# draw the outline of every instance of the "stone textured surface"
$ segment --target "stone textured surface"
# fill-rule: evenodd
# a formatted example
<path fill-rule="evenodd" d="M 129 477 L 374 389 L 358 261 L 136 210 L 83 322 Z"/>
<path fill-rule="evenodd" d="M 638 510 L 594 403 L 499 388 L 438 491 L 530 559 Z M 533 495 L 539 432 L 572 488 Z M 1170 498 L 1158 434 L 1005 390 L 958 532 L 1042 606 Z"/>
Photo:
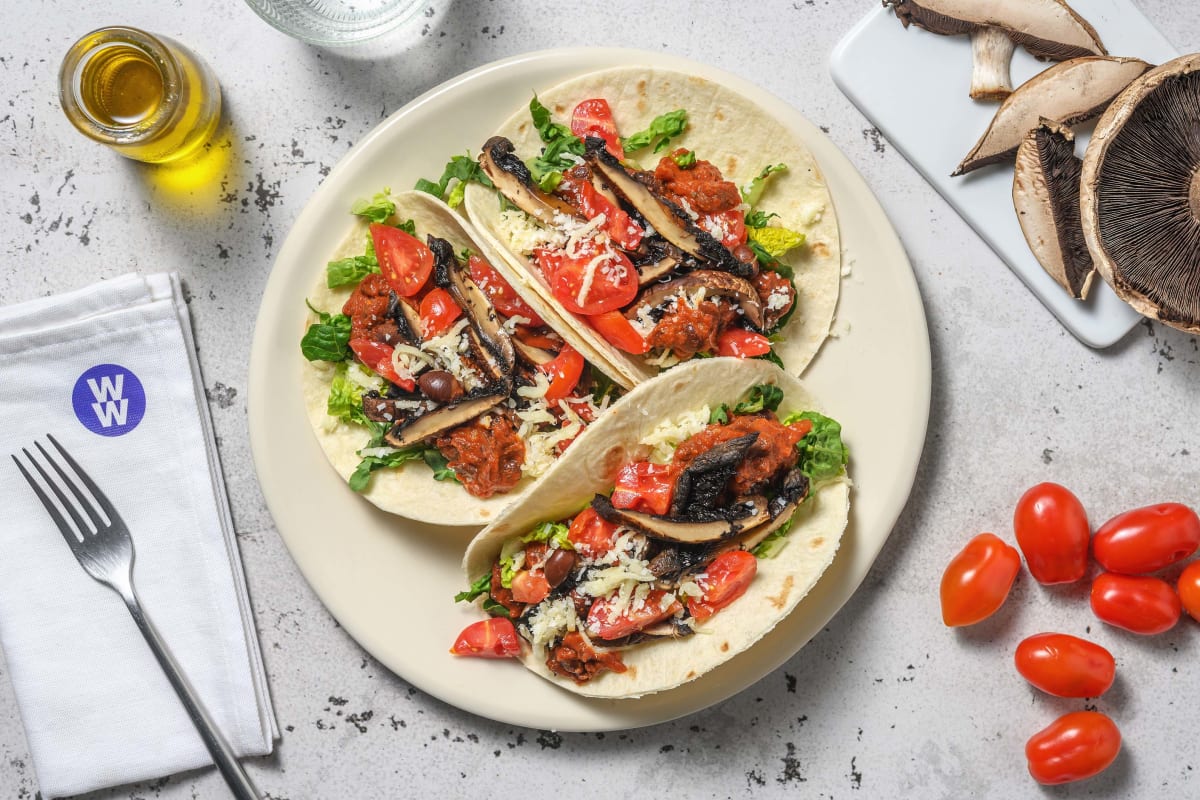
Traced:
<path fill-rule="evenodd" d="M 969 630 L 949 631 L 940 624 L 936 588 L 943 566 L 971 534 L 990 529 L 1010 538 L 1012 505 L 1027 485 L 1051 479 L 1075 488 L 1096 522 L 1129 507 L 1168 499 L 1200 504 L 1200 346 L 1195 338 L 1147 321 L 1106 352 L 1091 351 L 1071 337 L 830 82 L 826 60 L 837 39 L 876 4 L 863 0 L 805 0 L 736 4 L 610 2 L 605 5 L 459 0 L 429 11 L 412 30 L 350 52 L 308 47 L 270 29 L 240 2 L 194 3 L 127 0 L 120 9 L 48 0 L 7 21 L 0 37 L 0 170 L 4 171 L 0 302 L 9 304 L 132 270 L 178 269 L 185 278 L 239 537 L 283 736 L 275 756 L 247 764 L 265 798 L 488 797 L 550 792 L 561 786 L 613 796 L 760 797 L 1200 797 L 1194 698 L 1200 690 L 1200 625 L 1187 619 L 1168 634 L 1144 640 L 1106 627 L 1090 616 L 1084 587 L 1046 589 L 1023 576 L 1001 614 Z M 758 82 L 821 125 L 866 177 L 904 240 L 924 296 L 931 334 L 934 378 L 929 434 L 911 500 L 861 590 L 814 640 L 777 672 L 724 703 L 681 720 L 628 732 L 586 735 L 519 729 L 475 717 L 427 697 L 372 660 L 336 624 L 294 568 L 257 488 L 247 440 L 245 397 L 249 345 L 259 298 L 276 252 L 301 208 L 333 164 L 378 122 L 421 92 L 470 68 L 501 57 L 552 46 L 597 44 L 664 50 L 705 61 Z M 227 110 L 218 145 L 228 157 L 211 183 L 181 192 L 167 176 L 121 160 L 75 133 L 58 109 L 55 70 L 71 41 L 92 28 L 122 22 L 178 38 L 206 57 L 221 78 Z M 1087 705 L 1109 712 L 1124 731 L 1125 751 L 1103 776 L 1072 788 L 1039 791 L 1025 772 L 1023 742 L 1058 713 Z M 1118 683 L 1095 703 L 1041 697 L 1011 667 L 1012 647 L 1027 634 L 1054 629 L 1088 636 L 1114 650 Z M 34 798 L 36 782 L 8 681 L 0 678 L 0 796 Z M 96 793 L 88 799 L 226 797 L 213 769 Z M 1200 50 L 1200 18 L 1188 0 L 1139 0 L 1144 11 L 1182 52 Z"/>

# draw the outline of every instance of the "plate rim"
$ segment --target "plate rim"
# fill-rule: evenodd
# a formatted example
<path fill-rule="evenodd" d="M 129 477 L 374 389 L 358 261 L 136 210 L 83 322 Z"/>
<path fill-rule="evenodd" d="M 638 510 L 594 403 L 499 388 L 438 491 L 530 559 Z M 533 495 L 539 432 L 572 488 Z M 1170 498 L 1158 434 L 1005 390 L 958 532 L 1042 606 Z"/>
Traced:
<path fill-rule="evenodd" d="M 796 654 L 843 606 L 862 583 L 905 506 L 916 478 L 928 424 L 932 383 L 928 325 L 916 278 L 896 231 L 861 174 L 829 138 L 790 104 L 743 78 L 716 67 L 679 56 L 630 48 L 565 47 L 527 52 L 483 64 L 427 90 L 377 124 L 341 158 L 309 198 L 292 225 L 270 270 L 255 323 L 249 363 L 247 418 L 252 458 L 264 500 L 289 555 L 315 595 L 355 642 L 396 675 L 425 692 L 461 710 L 501 722 L 537 729 L 596 731 L 623 730 L 667 721 L 707 708 L 755 684 Z M 390 131 L 430 104 L 484 80 L 514 81 L 524 67 L 535 71 L 561 61 L 569 62 L 570 70 L 558 73 L 558 80 L 612 66 L 633 64 L 689 71 L 747 95 L 801 137 L 824 174 L 835 206 L 854 205 L 871 217 L 873 236 L 896 263 L 890 264 L 906 291 L 916 349 L 908 371 L 916 375 L 912 427 L 908 432 L 903 469 L 890 477 L 903 488 L 886 499 L 880 512 L 883 531 L 847 557 L 859 562 L 834 591 L 838 594 L 812 618 L 820 618 L 801 642 L 787 645 L 737 680 L 711 683 L 714 690 L 680 702 L 662 699 L 681 690 L 648 696 L 639 701 L 591 701 L 551 687 L 564 695 L 564 710 L 578 712 L 586 721 L 556 713 L 515 713 L 483 703 L 467 702 L 409 665 L 397 665 L 381 651 L 376 633 L 364 629 L 343 597 L 330 596 L 319 567 L 298 554 L 300 542 L 285 511 L 286 499 L 271 473 L 269 434 L 271 414 L 269 369 L 263 369 L 279 331 L 270 312 L 284 301 L 290 262 L 303 247 L 306 232 L 336 198 L 360 160 L 371 157 L 379 141 L 386 142 Z M 839 211 L 844 273 L 848 242 L 845 223 Z M 855 533 L 855 503 L 852 499 L 851 522 L 845 536 Z M 812 364 L 818 364 L 831 345 L 827 339 Z M 848 279 L 844 277 L 838 311 L 842 309 Z M 409 522 L 392 516 L 384 522 Z M 831 582 L 824 575 L 817 588 Z M 703 683 L 711 673 L 690 684 Z M 457 631 L 446 631 L 447 642 Z"/>

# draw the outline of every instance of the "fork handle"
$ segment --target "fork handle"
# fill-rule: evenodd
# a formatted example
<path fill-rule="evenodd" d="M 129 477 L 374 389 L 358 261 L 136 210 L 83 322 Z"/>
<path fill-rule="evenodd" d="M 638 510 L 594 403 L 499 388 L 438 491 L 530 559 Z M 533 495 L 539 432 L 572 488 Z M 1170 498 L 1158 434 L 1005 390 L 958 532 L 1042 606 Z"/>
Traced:
<path fill-rule="evenodd" d="M 233 751 L 221 734 L 167 648 L 160 635 L 142 609 L 132 589 L 127 593 L 119 587 L 118 591 L 152 651 L 182 703 L 236 800 L 260 800 L 257 792 Z"/>

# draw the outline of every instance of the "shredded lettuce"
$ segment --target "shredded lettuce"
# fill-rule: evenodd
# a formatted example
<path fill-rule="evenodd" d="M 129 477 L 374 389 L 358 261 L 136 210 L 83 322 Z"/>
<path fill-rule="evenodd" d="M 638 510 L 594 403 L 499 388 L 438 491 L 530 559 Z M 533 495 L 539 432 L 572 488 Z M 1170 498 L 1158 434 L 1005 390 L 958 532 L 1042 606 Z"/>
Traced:
<path fill-rule="evenodd" d="M 367 487 L 372 473 L 379 469 L 387 467 L 397 467 L 414 460 L 422 460 L 424 456 L 424 446 L 418 445 L 413 447 L 396 450 L 385 455 L 377 456 L 373 455 L 364 456 L 350 477 L 348 482 L 351 489 L 356 492 L 363 492 Z"/>
<path fill-rule="evenodd" d="M 786 538 L 792 527 L 795 519 L 794 515 L 769 535 L 752 550 L 752 554 L 758 558 L 773 558 L 781 552 L 788 542 Z"/>
<path fill-rule="evenodd" d="M 552 192 L 562 180 L 562 172 L 576 164 L 585 152 L 584 142 L 572 134 L 568 126 L 552 121 L 550 110 L 541 104 L 535 93 L 529 105 L 532 120 L 544 145 L 542 152 L 528 163 L 532 179 L 536 182 L 543 191 Z"/>
<path fill-rule="evenodd" d="M 672 139 L 682 134 L 688 125 L 687 113 L 686 109 L 679 109 L 655 117 L 649 127 L 622 139 L 622 145 L 626 153 L 642 149 L 648 146 L 658 138 L 652 152 L 657 153 L 667 149 Z"/>
<path fill-rule="evenodd" d="M 418 180 L 414 187 L 417 191 L 422 191 L 444 200 L 454 209 L 462 203 L 467 183 L 474 181 L 488 188 L 493 188 L 493 184 L 477 161 L 467 155 L 455 155 L 448 162 L 438 182 L 434 182 L 423 178 Z M 458 181 L 451 189 L 450 181 Z"/>
<path fill-rule="evenodd" d="M 848 459 L 848 449 L 842 440 L 840 423 L 815 411 L 804 411 L 790 414 L 783 421 L 785 425 L 806 419 L 812 422 L 813 428 L 797 445 L 800 455 L 798 466 L 805 475 L 814 483 L 834 478 L 842 474 Z"/>
<path fill-rule="evenodd" d="M 535 542 L 546 542 L 559 549 L 573 549 L 572 545 L 568 538 L 569 525 L 559 522 L 543 522 L 521 538 L 522 542 L 528 543 Z"/>
<path fill-rule="evenodd" d="M 343 314 L 330 314 L 316 309 L 306 302 L 310 310 L 318 315 L 318 321 L 310 325 L 300 342 L 301 350 L 305 358 L 311 361 L 322 361 L 339 362 L 348 359 L 350 351 L 348 344 L 350 339 L 351 321 L 349 317 Z"/>
<path fill-rule="evenodd" d="M 770 176 L 788 169 L 787 165 L 782 163 L 765 166 L 760 172 L 749 184 L 741 187 L 740 192 L 745 203 L 752 207 L 757 204 L 766 188 Z"/>
<path fill-rule="evenodd" d="M 751 387 L 746 399 L 736 405 L 733 410 L 736 415 L 756 413 L 765 409 L 772 411 L 777 410 L 783 398 L 783 391 L 777 386 L 770 384 L 758 384 Z"/>
<path fill-rule="evenodd" d="M 396 207 L 391 198 L 390 188 L 385 188 L 382 192 L 375 194 L 371 200 L 359 199 L 354 202 L 351 208 L 351 213 L 365 218 L 376 223 L 384 223 L 395 213 Z"/>
<path fill-rule="evenodd" d="M 454 597 L 455 602 L 469 602 L 473 601 L 482 595 L 489 594 L 490 590 L 491 577 L 491 573 L 486 573 L 470 584 L 467 590 L 457 593 Z"/>
<path fill-rule="evenodd" d="M 369 426 L 370 422 L 365 416 L 362 409 L 362 400 L 363 388 L 346 377 L 347 366 L 344 362 L 336 372 L 331 382 L 329 395 L 327 401 L 327 413 L 331 416 L 345 422 L 361 425 Z"/>
<path fill-rule="evenodd" d="M 778 259 L 791 250 L 804 244 L 807 235 L 781 227 L 749 227 L 747 231 L 749 240 L 755 243 L 772 258 Z"/>

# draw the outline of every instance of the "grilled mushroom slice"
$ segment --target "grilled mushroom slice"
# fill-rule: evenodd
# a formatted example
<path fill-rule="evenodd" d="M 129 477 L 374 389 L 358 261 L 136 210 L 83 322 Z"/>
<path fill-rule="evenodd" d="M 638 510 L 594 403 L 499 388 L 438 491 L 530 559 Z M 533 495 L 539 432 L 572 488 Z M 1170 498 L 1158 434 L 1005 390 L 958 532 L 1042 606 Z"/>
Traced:
<path fill-rule="evenodd" d="M 515 337 L 512 337 L 511 341 L 517 356 L 533 366 L 540 366 L 548 363 L 556 357 L 554 353 L 546 350 L 526 343 Z"/>
<path fill-rule="evenodd" d="M 644 241 L 640 252 L 630 254 L 630 260 L 638 270 L 640 286 L 645 286 L 666 277 L 672 273 L 683 261 L 682 254 L 679 250 L 664 239 L 657 236 Z"/>
<path fill-rule="evenodd" d="M 419 345 L 422 340 L 421 325 L 418 311 L 406 298 L 400 298 L 394 291 L 389 294 L 388 314 L 396 323 L 402 337 L 410 344 Z"/>
<path fill-rule="evenodd" d="M 1190 333 L 1200 333 L 1200 53 L 1169 61 L 1139 77 L 1116 99 L 1097 124 L 1084 157 L 1081 182 L 1081 214 L 1085 240 L 1099 272 L 1120 296 L 1140 313 Z"/>
<path fill-rule="evenodd" d="M 638 309 L 644 306 L 656 307 L 680 291 L 690 294 L 701 288 L 706 289 L 706 297 L 717 296 L 725 297 L 733 301 L 741 308 L 743 319 L 757 330 L 762 330 L 764 319 L 761 301 L 757 292 L 749 281 L 729 273 L 712 270 L 698 270 L 668 281 L 652 284 L 643 291 L 626 312 L 626 317 L 636 317 Z"/>
<path fill-rule="evenodd" d="M 605 520 L 615 524 L 624 525 L 651 538 L 687 544 L 719 541 L 736 536 L 743 531 L 761 524 L 769 518 L 766 497 L 754 496 L 743 499 L 730 510 L 731 518 L 700 522 L 680 520 L 633 511 L 615 508 L 605 495 L 595 495 L 591 507 Z"/>
<path fill-rule="evenodd" d="M 758 433 L 750 433 L 721 443 L 696 457 L 683 471 L 676 483 L 674 495 L 670 509 L 670 516 L 675 517 L 705 518 L 712 509 L 718 497 L 745 457 L 746 453 L 759 437 Z"/>
<path fill-rule="evenodd" d="M 585 158 L 595 173 L 632 207 L 666 240 L 683 252 L 722 270 L 747 277 L 751 274 L 751 266 L 738 261 L 730 251 L 708 233 L 697 226 L 684 210 L 633 177 L 607 149 L 602 139 L 587 136 Z"/>
<path fill-rule="evenodd" d="M 390 445 L 397 448 L 407 447 L 429 439 L 446 431 L 468 422 L 501 403 L 509 394 L 512 383 L 505 381 L 483 392 L 473 393 L 454 403 L 437 408 L 422 415 L 403 421 L 392 428 L 383 438 Z"/>
<path fill-rule="evenodd" d="M 1098 116 L 1129 83 L 1149 69 L 1151 65 L 1138 59 L 1101 56 L 1087 56 L 1064 61 L 1038 74 L 1019 87 L 1001 104 L 984 134 L 951 175 L 956 176 L 1012 157 L 1026 134 L 1044 118 L 1069 126 Z"/>
<path fill-rule="evenodd" d="M 1041 265 L 1073 297 L 1083 300 L 1087 296 L 1095 271 L 1083 234 L 1079 209 L 1081 162 L 1074 154 L 1074 135 L 1069 129 L 1044 119 L 1041 125 L 1029 132 L 1017 152 L 1012 195 L 1019 222 L 1028 244 Z"/>
<path fill-rule="evenodd" d="M 534 184 L 529 169 L 515 153 L 513 143 L 505 137 L 495 136 L 486 141 L 479 156 L 479 163 L 499 191 L 510 201 L 526 213 L 548 226 L 554 226 L 556 216 L 565 215 L 570 218 L 580 218 L 578 212 L 566 202 L 555 196 L 544 192 Z"/>
<path fill-rule="evenodd" d="M 482 291 L 463 271 L 454 255 L 453 246 L 445 240 L 429 235 L 428 244 L 435 257 L 434 280 L 436 285 L 447 290 L 463 310 L 470 321 L 472 330 L 477 335 L 493 358 L 494 366 L 498 368 L 494 377 L 500 377 L 511 374 L 515 361 L 513 346 L 510 335 L 503 327 L 496 312 Z"/>
<path fill-rule="evenodd" d="M 890 6 L 906 28 L 910 23 L 939 35 L 956 35 L 971 34 L 975 67 L 970 95 L 978 99 L 1000 99 L 1012 88 L 1007 86 L 1012 49 L 998 41 L 1001 35 L 1022 46 L 1037 58 L 1059 60 L 1089 55 L 1103 55 L 1107 52 L 1094 29 L 1062 0 L 883 0 L 884 6 Z"/>

